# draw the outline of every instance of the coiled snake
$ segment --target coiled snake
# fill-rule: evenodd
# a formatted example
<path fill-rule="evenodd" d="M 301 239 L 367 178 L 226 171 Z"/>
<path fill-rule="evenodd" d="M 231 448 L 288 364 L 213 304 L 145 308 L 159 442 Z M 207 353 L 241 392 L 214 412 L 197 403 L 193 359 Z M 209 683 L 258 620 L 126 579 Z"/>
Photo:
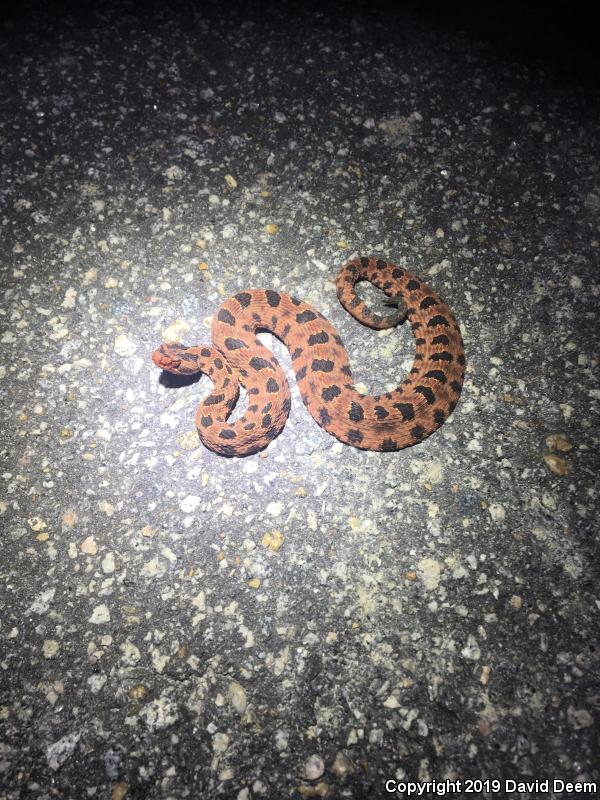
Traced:
<path fill-rule="evenodd" d="M 213 391 L 199 405 L 194 418 L 201 441 L 210 449 L 224 456 L 244 456 L 263 450 L 283 429 L 292 403 L 286 375 L 273 355 L 256 337 L 257 330 L 269 330 L 288 347 L 302 399 L 315 421 L 340 441 L 365 450 L 396 451 L 421 442 L 442 425 L 458 403 L 464 377 L 465 356 L 459 327 L 449 307 L 428 285 L 404 269 L 379 259 L 360 257 L 343 266 L 336 279 L 337 296 L 346 310 L 363 324 L 375 329 L 389 328 L 409 319 L 417 343 L 414 363 L 407 378 L 394 390 L 377 396 L 363 395 L 354 388 L 348 354 L 334 326 L 312 306 L 279 291 L 256 289 L 240 292 L 222 304 L 212 322 L 212 346 L 187 347 L 176 343 L 163 343 L 151 355 L 156 366 L 178 375 L 207 374 L 214 383 Z M 365 279 L 384 291 L 398 309 L 387 317 L 372 313 L 355 292 L 354 284 Z M 248 408 L 241 418 L 230 424 L 227 419 L 238 400 L 240 382 L 248 390 Z"/>

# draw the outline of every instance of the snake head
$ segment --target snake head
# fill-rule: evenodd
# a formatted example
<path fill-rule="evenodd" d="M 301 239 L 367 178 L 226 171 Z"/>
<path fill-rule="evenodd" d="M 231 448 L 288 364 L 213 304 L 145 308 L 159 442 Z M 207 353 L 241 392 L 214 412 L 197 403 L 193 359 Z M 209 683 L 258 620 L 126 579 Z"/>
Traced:
<path fill-rule="evenodd" d="M 182 374 L 187 375 L 199 372 L 196 359 L 194 355 L 190 353 L 190 349 L 182 345 L 175 343 L 163 343 L 152 354 L 152 359 L 156 366 L 166 371 L 176 374 Z"/>

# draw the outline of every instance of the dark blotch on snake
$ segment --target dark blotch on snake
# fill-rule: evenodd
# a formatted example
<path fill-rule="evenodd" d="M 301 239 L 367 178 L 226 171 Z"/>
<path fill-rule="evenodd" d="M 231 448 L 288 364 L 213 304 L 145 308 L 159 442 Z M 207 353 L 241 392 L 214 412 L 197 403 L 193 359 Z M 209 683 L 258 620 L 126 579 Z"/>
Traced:
<path fill-rule="evenodd" d="M 246 292 L 242 292 L 235 295 L 235 298 L 238 302 L 243 308 L 247 308 L 250 304 L 252 298 L 250 294 Z"/>
<path fill-rule="evenodd" d="M 399 402 L 394 404 L 394 407 L 399 410 L 403 417 L 405 421 L 409 421 L 413 419 L 415 415 L 414 408 L 412 404 Z"/>
<path fill-rule="evenodd" d="M 204 402 L 205 405 L 216 405 L 221 403 L 225 399 L 223 394 L 219 394 L 215 395 L 209 395 Z"/>
<path fill-rule="evenodd" d="M 440 325 L 444 326 L 449 327 L 449 323 L 445 316 L 440 315 L 436 315 L 430 319 L 427 323 L 428 327 L 434 327 Z"/>
<path fill-rule="evenodd" d="M 347 434 L 349 441 L 353 443 L 358 444 L 363 440 L 363 434 L 359 430 L 353 429 L 349 429 Z"/>
<path fill-rule="evenodd" d="M 314 372 L 319 371 L 328 373 L 333 371 L 334 367 L 334 362 L 330 360 L 318 359 L 314 359 L 312 363 L 311 367 Z"/>
<path fill-rule="evenodd" d="M 336 385 L 328 387 L 324 387 L 322 390 L 322 398 L 327 402 L 332 400 L 341 394 L 341 389 Z"/>
<path fill-rule="evenodd" d="M 420 393 L 426 400 L 428 404 L 433 404 L 435 401 L 435 395 L 433 391 L 430 387 L 422 386 L 416 386 L 414 390 L 416 393 Z"/>
<path fill-rule="evenodd" d="M 217 317 L 219 321 L 231 325 L 235 325 L 235 317 L 226 309 L 221 309 L 218 313 Z"/>
<path fill-rule="evenodd" d="M 308 342 L 309 345 L 323 344 L 329 341 L 329 336 L 324 330 L 316 334 L 313 334 L 309 337 Z"/>
<path fill-rule="evenodd" d="M 268 304 L 272 307 L 276 307 L 280 304 L 281 296 L 277 292 L 270 290 L 266 290 L 265 294 Z"/>
<path fill-rule="evenodd" d="M 232 352 L 233 350 L 247 348 L 246 343 L 239 339 L 231 338 L 229 337 L 224 340 L 225 347 Z"/>
<path fill-rule="evenodd" d="M 303 324 L 307 322 L 315 320 L 317 318 L 315 313 L 310 310 L 306 310 L 296 315 L 296 320 L 299 324 Z"/>
<path fill-rule="evenodd" d="M 331 423 L 331 418 L 326 408 L 321 408 L 319 411 L 319 417 L 322 425 L 326 425 L 330 423 Z"/>
<path fill-rule="evenodd" d="M 364 419 L 364 411 L 361 405 L 355 402 L 352 402 L 348 413 L 348 417 L 354 422 L 358 422 Z"/>
<path fill-rule="evenodd" d="M 421 310 L 425 310 L 430 307 L 438 304 L 438 301 L 434 298 L 430 296 L 423 299 L 420 304 L 420 308 Z"/>
<path fill-rule="evenodd" d="M 271 364 L 266 359 L 259 357 L 252 357 L 249 362 L 249 364 L 253 369 L 257 370 L 261 370 L 267 368 L 272 369 Z"/>
<path fill-rule="evenodd" d="M 436 380 L 441 383 L 447 383 L 447 378 L 444 372 L 440 370 L 431 370 L 424 374 L 424 378 L 431 378 Z"/>
<path fill-rule="evenodd" d="M 432 354 L 430 358 L 431 361 L 441 361 L 450 362 L 453 360 L 453 356 L 447 351 L 443 351 L 441 352 Z"/>

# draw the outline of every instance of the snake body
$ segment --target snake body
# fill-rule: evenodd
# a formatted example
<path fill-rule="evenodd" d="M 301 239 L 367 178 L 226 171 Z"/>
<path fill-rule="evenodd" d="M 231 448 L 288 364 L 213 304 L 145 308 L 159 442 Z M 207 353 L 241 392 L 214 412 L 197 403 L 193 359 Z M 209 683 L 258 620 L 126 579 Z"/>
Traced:
<path fill-rule="evenodd" d="M 464 378 L 465 355 L 459 327 L 447 304 L 424 282 L 404 269 L 380 259 L 360 257 L 343 266 L 336 279 L 337 296 L 346 310 L 363 324 L 376 329 L 390 328 L 408 318 L 417 342 L 414 363 L 407 378 L 393 391 L 375 396 L 361 394 L 354 386 L 347 352 L 334 326 L 311 305 L 279 291 L 259 288 L 240 292 L 221 304 L 212 322 L 212 346 L 187 347 L 176 343 L 163 343 L 151 355 L 156 366 L 179 375 L 207 374 L 215 384 L 212 392 L 198 406 L 195 421 L 201 441 L 210 449 L 224 456 L 245 456 L 262 450 L 283 430 L 292 402 L 286 377 L 276 358 L 256 337 L 257 331 L 270 331 L 287 345 L 303 402 L 318 424 L 342 442 L 365 450 L 396 451 L 423 441 L 445 421 L 457 405 Z M 387 317 L 373 313 L 355 292 L 355 283 L 368 280 L 390 297 L 399 308 Z M 240 383 L 248 390 L 248 409 L 241 418 L 232 423 L 226 422 L 237 401 Z"/>

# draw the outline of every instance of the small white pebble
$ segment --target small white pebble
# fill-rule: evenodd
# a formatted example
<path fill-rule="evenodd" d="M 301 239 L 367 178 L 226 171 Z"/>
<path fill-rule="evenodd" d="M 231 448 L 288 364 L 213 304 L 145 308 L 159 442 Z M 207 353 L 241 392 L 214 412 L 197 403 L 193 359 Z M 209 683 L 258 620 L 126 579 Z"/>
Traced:
<path fill-rule="evenodd" d="M 105 604 L 101 604 L 95 607 L 89 620 L 90 623 L 95 624 L 104 624 L 110 622 L 110 612 L 108 608 Z"/>
<path fill-rule="evenodd" d="M 193 495 L 187 495 L 180 503 L 180 509 L 185 513 L 193 513 L 198 507 L 201 502 L 201 497 Z"/>
<path fill-rule="evenodd" d="M 305 761 L 304 770 L 305 777 L 309 780 L 315 780 L 322 776 L 325 769 L 325 765 L 323 760 L 318 754 L 313 754 Z"/>
<path fill-rule="evenodd" d="M 488 511 L 491 517 L 495 521 L 503 521 L 506 516 L 506 512 L 504 507 L 500 504 L 493 503 L 489 505 Z"/>
<path fill-rule="evenodd" d="M 279 516 L 283 509 L 283 505 L 281 502 L 275 501 L 268 504 L 266 508 L 267 513 L 273 516 Z"/>

